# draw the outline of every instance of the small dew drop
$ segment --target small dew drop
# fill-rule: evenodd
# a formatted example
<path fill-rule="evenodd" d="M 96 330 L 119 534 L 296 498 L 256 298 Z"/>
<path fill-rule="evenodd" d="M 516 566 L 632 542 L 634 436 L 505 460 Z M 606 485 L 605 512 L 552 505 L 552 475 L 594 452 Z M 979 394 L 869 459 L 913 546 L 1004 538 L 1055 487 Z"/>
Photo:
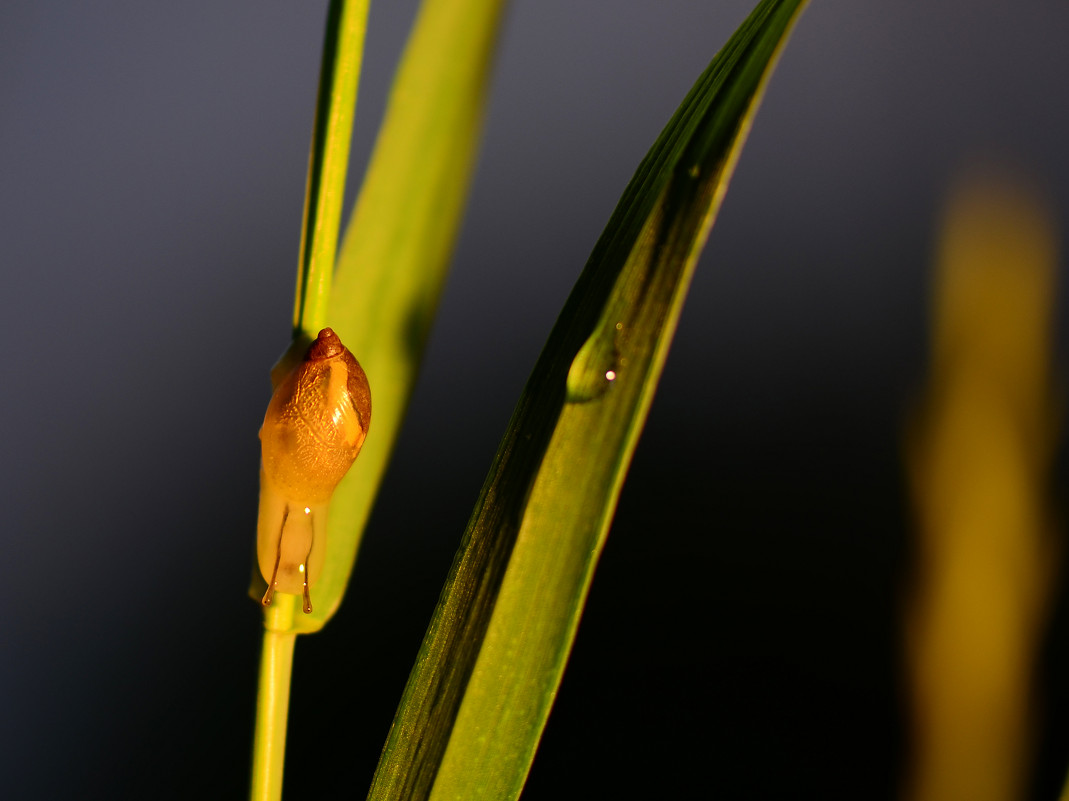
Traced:
<path fill-rule="evenodd" d="M 576 355 L 570 367 L 567 378 L 567 400 L 572 403 L 587 403 L 600 397 L 610 390 L 619 376 L 623 360 L 619 350 L 619 340 L 625 324 L 623 320 L 610 318 L 604 320 L 598 329 L 590 336 Z"/>
<path fill-rule="evenodd" d="M 304 564 L 300 564 L 298 568 L 299 572 L 304 573 L 305 571 L 305 566 Z"/>
<path fill-rule="evenodd" d="M 304 509 L 304 513 L 307 515 L 309 515 L 311 511 L 309 507 L 305 507 Z"/>

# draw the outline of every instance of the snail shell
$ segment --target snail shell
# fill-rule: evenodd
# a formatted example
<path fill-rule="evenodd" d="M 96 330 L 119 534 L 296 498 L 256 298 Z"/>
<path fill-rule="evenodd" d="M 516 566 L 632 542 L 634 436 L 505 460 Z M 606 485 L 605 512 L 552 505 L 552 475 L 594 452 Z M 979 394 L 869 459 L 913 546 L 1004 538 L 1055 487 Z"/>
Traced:
<path fill-rule="evenodd" d="M 260 507 L 257 544 L 258 564 L 268 586 L 262 602 L 268 606 L 275 591 L 304 595 L 304 612 L 311 612 L 309 590 L 321 572 L 325 552 L 327 507 L 332 494 L 358 455 L 367 433 L 371 414 L 370 389 L 363 369 L 330 328 L 324 328 L 309 348 L 303 360 L 279 381 L 269 404 L 260 433 L 262 451 Z"/>

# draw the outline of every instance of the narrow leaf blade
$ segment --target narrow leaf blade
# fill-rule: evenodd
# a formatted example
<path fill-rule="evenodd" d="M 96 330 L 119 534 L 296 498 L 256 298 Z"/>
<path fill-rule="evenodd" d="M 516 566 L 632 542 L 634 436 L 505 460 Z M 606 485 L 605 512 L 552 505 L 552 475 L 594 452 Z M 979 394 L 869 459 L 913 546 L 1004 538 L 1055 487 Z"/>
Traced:
<path fill-rule="evenodd" d="M 759 5 L 705 71 L 640 166 L 572 292 L 523 393 L 474 512 L 406 688 L 372 786 L 369 799 L 515 798 L 522 788 L 559 683 L 619 492 L 666 357 L 689 281 L 771 70 L 804 0 L 766 0 Z"/>

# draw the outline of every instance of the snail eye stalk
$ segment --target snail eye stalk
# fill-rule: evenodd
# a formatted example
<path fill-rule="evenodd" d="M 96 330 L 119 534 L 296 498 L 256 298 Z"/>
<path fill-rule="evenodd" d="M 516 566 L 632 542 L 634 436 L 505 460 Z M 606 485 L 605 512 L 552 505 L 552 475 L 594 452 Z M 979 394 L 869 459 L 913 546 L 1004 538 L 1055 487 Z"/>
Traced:
<path fill-rule="evenodd" d="M 274 568 L 270 579 L 267 579 L 268 583 L 267 589 L 261 601 L 262 605 L 266 607 L 270 605 L 275 590 L 277 586 L 277 577 L 278 569 L 281 559 L 281 529 L 279 535 L 279 547 L 277 551 Z M 288 515 L 288 509 L 283 516 L 283 529 L 285 525 L 285 520 Z"/>

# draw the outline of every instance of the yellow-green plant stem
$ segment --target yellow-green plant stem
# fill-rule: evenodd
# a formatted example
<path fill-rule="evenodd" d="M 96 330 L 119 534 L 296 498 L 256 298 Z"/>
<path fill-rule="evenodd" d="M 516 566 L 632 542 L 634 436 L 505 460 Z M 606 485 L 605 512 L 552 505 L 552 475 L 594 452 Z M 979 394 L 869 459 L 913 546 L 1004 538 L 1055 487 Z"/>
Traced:
<path fill-rule="evenodd" d="M 370 0 L 332 0 L 328 13 L 314 131 L 310 154 L 293 323 L 294 339 L 313 338 L 325 324 L 337 246 L 365 33 Z"/>
<path fill-rule="evenodd" d="M 279 801 L 281 794 L 291 677 L 296 634 L 274 630 L 289 627 L 276 625 L 279 621 L 270 619 L 280 616 L 293 615 L 293 604 L 276 604 L 265 613 L 265 627 L 260 666 L 254 747 L 252 782 L 250 797 L 251 801 Z"/>
<path fill-rule="evenodd" d="M 313 137 L 310 152 L 293 323 L 294 344 L 311 339 L 325 324 L 336 252 L 369 4 L 370 0 L 331 0 L 328 12 Z M 295 611 L 293 596 L 279 595 L 264 614 L 264 630 L 259 678 L 250 798 L 254 801 L 279 801 L 281 794 L 293 655 L 296 638 L 292 622 Z"/>

